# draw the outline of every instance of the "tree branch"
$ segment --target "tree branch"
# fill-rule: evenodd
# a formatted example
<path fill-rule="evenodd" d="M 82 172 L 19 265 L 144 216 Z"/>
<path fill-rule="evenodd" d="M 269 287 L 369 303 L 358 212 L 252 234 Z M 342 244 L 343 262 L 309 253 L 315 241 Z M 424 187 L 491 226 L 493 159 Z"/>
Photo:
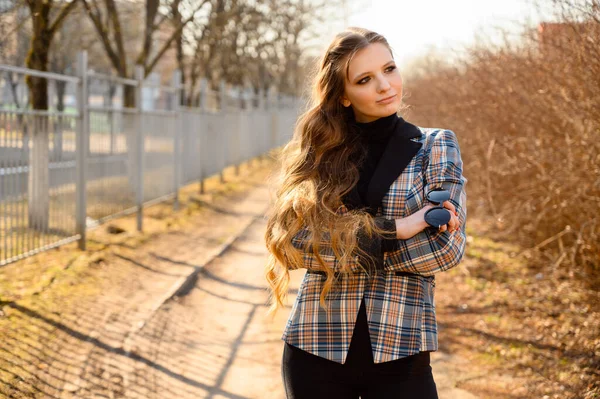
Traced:
<path fill-rule="evenodd" d="M 119 57 L 112 47 L 112 46 L 109 40 L 107 28 L 103 24 L 101 20 L 100 21 L 101 16 L 99 13 L 95 13 L 90 7 L 88 0 L 80 0 L 83 4 L 86 11 L 91 20 L 99 35 L 106 52 L 114 68 L 120 73 L 120 62 Z"/>
<path fill-rule="evenodd" d="M 63 6 L 59 12 L 59 13 L 54 22 L 51 26 L 49 30 L 52 36 L 60 26 L 69 13 L 75 8 L 77 4 L 77 0 L 72 0 L 71 2 Z"/>
<path fill-rule="evenodd" d="M 114 29 L 114 41 L 115 39 L 118 54 L 119 64 L 117 68 L 121 76 L 127 77 L 126 53 L 125 52 L 123 39 L 121 27 L 116 5 L 114 0 L 105 0 L 109 21 L 111 22 Z"/>
<path fill-rule="evenodd" d="M 209 0 L 203 0 L 199 6 L 192 12 L 191 16 L 182 22 L 163 45 L 151 62 L 147 65 L 144 65 L 145 75 L 146 76 L 151 72 L 165 52 L 168 50 L 171 44 L 189 22 L 190 22 L 194 19 L 197 12 L 201 10 L 206 3 L 209 3 Z"/>

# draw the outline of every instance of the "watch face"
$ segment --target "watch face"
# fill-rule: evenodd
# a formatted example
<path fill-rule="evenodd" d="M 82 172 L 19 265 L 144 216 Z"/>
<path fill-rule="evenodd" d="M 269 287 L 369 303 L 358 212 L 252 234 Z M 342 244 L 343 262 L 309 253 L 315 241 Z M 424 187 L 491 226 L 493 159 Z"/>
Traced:
<path fill-rule="evenodd" d="M 446 224 L 450 221 L 451 217 L 450 213 L 447 209 L 441 208 L 432 208 L 425 213 L 424 218 L 425 220 L 430 226 L 438 228 Z"/>

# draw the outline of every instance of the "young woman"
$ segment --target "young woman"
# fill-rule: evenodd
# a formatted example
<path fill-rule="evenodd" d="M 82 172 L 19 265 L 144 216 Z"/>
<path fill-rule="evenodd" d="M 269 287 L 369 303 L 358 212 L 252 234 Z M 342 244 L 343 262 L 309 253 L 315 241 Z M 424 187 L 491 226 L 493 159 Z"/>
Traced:
<path fill-rule="evenodd" d="M 283 335 L 284 345 L 282 372 L 287 397 L 297 399 L 331 399 L 438 398 L 428 354 L 438 348 L 434 300 L 435 274 L 452 268 L 460 262 L 465 250 L 466 194 L 460 152 L 456 136 L 451 130 L 420 128 L 397 116 L 402 96 L 402 79 L 387 40 L 377 33 L 359 28 L 351 28 L 336 36 L 321 59 L 313 87 L 312 104 L 299 119 L 292 140 L 283 150 L 281 180 L 267 227 L 266 244 L 271 254 L 266 275 L 272 291 L 272 312 L 281 307 L 288 290 L 289 270 L 307 268 Z M 435 189 L 447 190 L 450 199 L 440 205 L 451 214 L 447 225 L 432 227 L 425 220 L 425 212 L 434 206 L 427 201 L 427 193 Z"/>

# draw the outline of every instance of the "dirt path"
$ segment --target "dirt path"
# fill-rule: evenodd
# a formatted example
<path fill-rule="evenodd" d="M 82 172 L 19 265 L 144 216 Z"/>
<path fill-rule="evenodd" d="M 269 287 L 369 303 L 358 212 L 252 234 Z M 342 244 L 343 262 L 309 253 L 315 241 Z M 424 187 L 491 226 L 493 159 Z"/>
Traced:
<path fill-rule="evenodd" d="M 282 348 L 281 333 L 291 305 L 272 321 L 265 316 L 267 296 L 263 270 L 267 254 L 263 242 L 265 223 L 264 216 L 269 196 L 262 173 L 245 177 L 250 189 L 205 205 L 207 211 L 192 218 L 185 228 L 160 235 L 136 248 L 122 247 L 73 280 L 67 278 L 37 296 L 4 304 L 0 327 L 0 397 L 73 398 L 284 398 L 280 369 Z M 469 399 L 477 397 L 454 387 L 457 379 L 464 377 L 469 364 L 459 358 L 439 352 L 432 355 L 434 371 L 441 399 Z M 303 272 L 293 272 L 291 304 Z M 179 296 L 169 299 L 178 288 Z"/>
<path fill-rule="evenodd" d="M 263 220 L 256 220 L 223 256 L 208 265 L 201 274 L 194 289 L 184 298 L 175 303 L 170 303 L 162 309 L 161 316 L 166 324 L 170 320 L 189 320 L 190 325 L 196 326 L 187 331 L 177 330 L 177 322 L 171 332 L 178 342 L 189 342 L 178 346 L 178 353 L 165 353 L 165 360 L 174 355 L 188 365 L 190 375 L 195 375 L 210 388 L 199 387 L 196 397 L 219 398 L 284 398 L 280 374 L 280 362 L 283 345 L 280 336 L 290 308 L 278 313 L 274 322 L 265 317 L 266 287 L 262 273 L 267 252 L 262 244 L 265 225 Z M 448 355 L 435 353 L 433 360 L 441 398 L 471 399 L 476 397 L 454 388 L 450 370 L 455 359 Z M 293 273 L 290 300 L 291 305 L 304 272 L 298 271 Z M 169 384 L 169 389 L 179 388 L 178 397 L 182 397 L 186 384 L 182 381 Z"/>

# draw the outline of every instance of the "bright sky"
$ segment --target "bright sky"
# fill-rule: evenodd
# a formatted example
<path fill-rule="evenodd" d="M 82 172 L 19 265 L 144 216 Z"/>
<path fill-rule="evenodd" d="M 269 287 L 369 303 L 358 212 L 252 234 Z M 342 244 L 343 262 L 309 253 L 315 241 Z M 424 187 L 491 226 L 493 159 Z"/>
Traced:
<path fill-rule="evenodd" d="M 358 26 L 368 28 L 384 35 L 394 50 L 397 61 L 401 64 L 406 64 L 410 59 L 422 54 L 432 46 L 451 55 L 453 48 L 458 48 L 474 41 L 475 33 L 483 31 L 497 36 L 496 26 L 504 27 L 515 33 L 520 30 L 523 22 L 529 21 L 532 26 L 543 20 L 529 0 L 359 0 L 346 0 L 347 8 L 346 18 L 349 26 Z M 338 21 L 327 26 L 328 33 L 323 35 L 324 42 L 322 46 L 326 46 L 336 32 L 344 29 L 344 15 Z"/>

